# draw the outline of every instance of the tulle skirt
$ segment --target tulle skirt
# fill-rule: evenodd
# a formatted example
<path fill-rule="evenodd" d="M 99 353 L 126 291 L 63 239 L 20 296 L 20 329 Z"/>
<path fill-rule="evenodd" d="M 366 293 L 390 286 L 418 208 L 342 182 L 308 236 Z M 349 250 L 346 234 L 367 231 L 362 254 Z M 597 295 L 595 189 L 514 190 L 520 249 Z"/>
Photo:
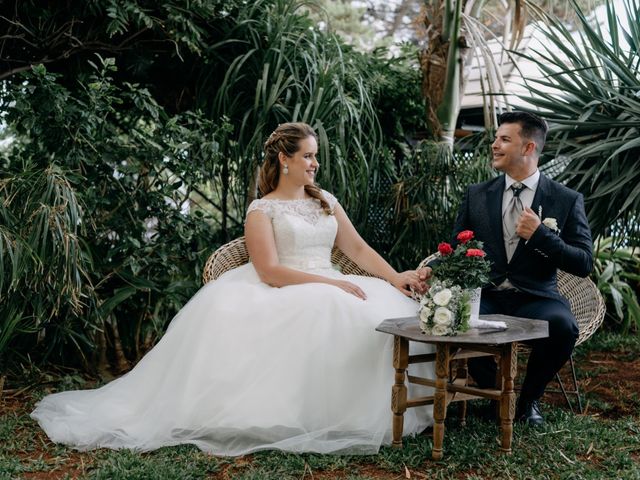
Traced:
<path fill-rule="evenodd" d="M 170 445 L 193 444 L 210 454 L 234 456 L 266 449 L 302 452 L 371 454 L 391 441 L 392 416 L 390 402 L 394 373 L 392 366 L 393 337 L 374 330 L 383 319 L 416 314 L 417 304 L 380 279 L 358 276 L 342 276 L 360 286 L 368 294 L 366 302 L 331 285 L 313 283 L 274 288 L 262 283 L 251 263 L 223 274 L 219 279 L 202 287 L 174 318 L 162 339 L 129 373 L 98 389 L 51 394 L 40 401 L 30 416 L 37 420 L 52 441 L 84 450 L 102 447 L 147 451 Z M 422 431 L 432 423 L 431 407 L 411 408 L 405 414 L 404 435 Z M 431 365 L 414 366 L 416 375 L 434 377 Z M 412 344 L 418 354 L 429 351 L 429 346 Z M 339 276 L 343 275 L 332 270 L 317 273 Z M 428 388 L 416 387 L 428 395 Z"/>

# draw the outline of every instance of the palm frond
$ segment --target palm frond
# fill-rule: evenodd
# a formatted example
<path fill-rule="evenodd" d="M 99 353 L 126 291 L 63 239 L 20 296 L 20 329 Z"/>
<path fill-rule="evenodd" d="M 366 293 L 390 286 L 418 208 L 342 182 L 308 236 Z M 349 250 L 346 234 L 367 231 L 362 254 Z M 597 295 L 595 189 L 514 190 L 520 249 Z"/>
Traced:
<path fill-rule="evenodd" d="M 571 33 L 558 18 L 534 9 L 541 24 L 540 33 L 549 43 L 549 47 L 525 57 L 539 66 L 544 77 L 526 80 L 530 95 L 522 97 L 540 110 L 552 123 L 547 147 L 558 155 L 566 156 L 569 160 L 566 170 L 559 175 L 559 179 L 584 194 L 588 217 L 595 236 L 609 234 L 628 243 L 638 244 L 638 212 L 640 208 L 640 195 L 637 187 L 640 182 L 640 172 L 635 166 L 640 155 L 640 103 L 637 96 L 640 91 L 640 57 L 636 45 L 640 44 L 640 2 L 636 0 L 623 0 L 623 12 L 615 10 L 613 1 L 608 0 L 604 7 L 604 21 L 602 26 L 583 13 L 576 3 L 572 2 L 577 15 L 579 30 Z"/>

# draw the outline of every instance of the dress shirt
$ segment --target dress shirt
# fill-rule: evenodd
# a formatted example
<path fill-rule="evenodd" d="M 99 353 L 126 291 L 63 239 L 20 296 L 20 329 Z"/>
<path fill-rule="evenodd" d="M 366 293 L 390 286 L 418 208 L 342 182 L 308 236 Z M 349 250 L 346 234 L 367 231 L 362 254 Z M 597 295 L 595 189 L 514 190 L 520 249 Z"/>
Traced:
<path fill-rule="evenodd" d="M 524 207 L 531 207 L 539 181 L 540 173 L 537 168 L 534 173 L 519 183 L 525 184 L 526 188 L 520 193 L 520 198 Z M 504 216 L 509 203 L 513 197 L 513 190 L 509 187 L 518 181 L 506 174 L 505 174 L 505 190 L 502 203 L 502 215 Z"/>
<path fill-rule="evenodd" d="M 539 183 L 540 173 L 537 168 L 534 173 L 520 182 L 526 186 L 520 194 L 520 198 L 524 207 L 528 207 L 531 208 L 538 184 Z M 505 191 L 503 195 L 502 208 L 502 215 L 503 217 L 509 204 L 513 197 L 513 191 L 510 186 L 518 182 L 507 174 L 505 174 Z M 516 287 L 507 278 L 495 288 L 499 290 L 516 289 Z M 505 249 L 508 248 L 505 241 Z"/>

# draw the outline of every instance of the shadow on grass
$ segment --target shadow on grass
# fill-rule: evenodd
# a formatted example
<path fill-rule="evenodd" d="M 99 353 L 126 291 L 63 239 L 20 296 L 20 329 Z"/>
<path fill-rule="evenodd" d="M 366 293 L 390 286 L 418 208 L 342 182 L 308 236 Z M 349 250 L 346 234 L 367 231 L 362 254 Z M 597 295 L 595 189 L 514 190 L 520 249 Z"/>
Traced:
<path fill-rule="evenodd" d="M 191 446 L 168 447 L 149 453 L 104 450 L 79 452 L 51 443 L 28 414 L 45 389 L 23 392 L 0 399 L 0 479 L 29 478 L 164 479 L 192 479 L 207 478 L 256 480 L 283 479 L 450 479 L 640 479 L 640 417 L 638 413 L 637 386 L 640 378 L 628 388 L 617 382 L 634 372 L 631 364 L 637 365 L 640 342 L 605 334 L 577 354 L 579 375 L 587 406 L 586 415 L 573 415 L 558 396 L 545 396 L 544 413 L 548 423 L 541 430 L 518 425 L 514 427 L 513 454 L 499 454 L 499 429 L 496 423 L 482 418 L 490 404 L 481 402 L 470 402 L 466 426 L 460 426 L 453 407 L 449 409 L 444 440 L 444 457 L 440 462 L 431 460 L 431 429 L 415 437 L 405 438 L 403 450 L 384 446 L 377 455 L 351 456 L 288 453 L 269 451 L 236 458 L 212 457 Z M 83 381 L 74 378 L 63 380 L 55 389 L 77 388 Z"/>

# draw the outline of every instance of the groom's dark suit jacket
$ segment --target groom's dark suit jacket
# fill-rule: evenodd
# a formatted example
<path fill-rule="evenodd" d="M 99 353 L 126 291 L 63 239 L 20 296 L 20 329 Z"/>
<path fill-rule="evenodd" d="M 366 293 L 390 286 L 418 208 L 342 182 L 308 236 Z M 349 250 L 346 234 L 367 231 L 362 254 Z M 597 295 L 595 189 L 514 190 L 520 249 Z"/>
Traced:
<path fill-rule="evenodd" d="M 492 263 L 490 282 L 497 287 L 507 277 L 513 285 L 523 291 L 547 298 L 555 298 L 567 303 L 557 291 L 556 268 L 578 276 L 586 277 L 592 269 L 592 242 L 590 230 L 586 217 L 582 195 L 556 182 L 541 174 L 531 208 L 537 215 L 542 207 L 541 220 L 554 218 L 561 232 L 555 232 L 543 225 L 538 228 L 528 242 L 521 238 L 510 262 L 507 261 L 503 235 L 502 212 L 502 202 L 505 189 L 505 175 L 486 182 L 469 186 L 459 210 L 454 229 L 454 238 L 461 230 L 472 230 L 478 240 L 482 241 L 488 258 Z"/>

